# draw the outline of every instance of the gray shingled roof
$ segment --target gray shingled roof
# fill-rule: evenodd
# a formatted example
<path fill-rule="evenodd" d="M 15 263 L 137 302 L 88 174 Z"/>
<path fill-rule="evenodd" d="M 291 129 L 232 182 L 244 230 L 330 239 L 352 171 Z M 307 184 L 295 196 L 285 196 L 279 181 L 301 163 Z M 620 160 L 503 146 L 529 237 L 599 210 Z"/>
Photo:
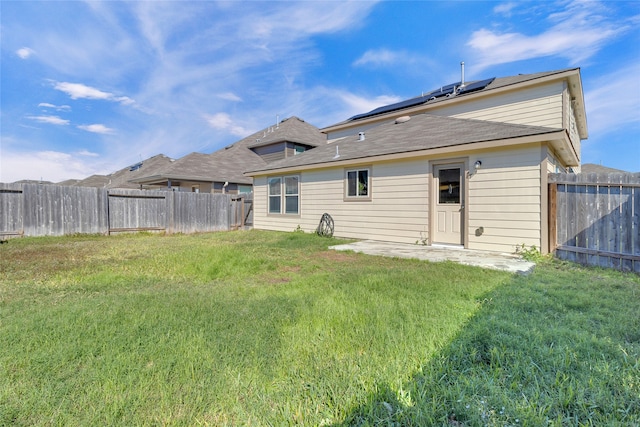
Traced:
<path fill-rule="evenodd" d="M 175 161 L 172 165 L 152 175 L 148 175 L 135 179 L 134 182 L 149 182 L 167 179 L 189 181 L 220 182 L 228 182 L 242 184 L 252 184 L 252 178 L 245 176 L 243 172 L 250 169 L 258 169 L 264 167 L 267 163 L 249 148 L 256 146 L 256 140 L 261 139 L 259 146 L 283 141 L 298 142 L 311 146 L 315 146 L 326 143 L 326 136 L 319 131 L 316 127 L 296 117 L 291 117 L 280 122 L 279 126 L 274 126 L 261 130 L 211 154 L 193 153 Z"/>
<path fill-rule="evenodd" d="M 362 159 L 390 154 L 403 153 L 489 141 L 504 140 L 520 137 L 554 133 L 562 130 L 561 129 L 456 118 L 423 113 L 411 117 L 409 121 L 402 123 L 388 122 L 365 131 L 365 140 L 360 142 L 357 134 L 280 161 L 271 163 L 260 168 L 248 169 L 247 174 L 285 168 L 300 167 L 341 161 Z M 335 160 L 336 148 L 341 156 Z"/>
<path fill-rule="evenodd" d="M 279 142 L 291 142 L 303 144 L 309 146 L 315 147 L 326 143 L 326 135 L 322 134 L 316 127 L 307 123 L 298 117 L 293 116 L 282 121 L 279 125 L 268 128 L 262 131 L 262 135 L 253 140 L 256 142 L 248 147 L 253 148 L 268 145 Z"/>
<path fill-rule="evenodd" d="M 171 164 L 173 160 L 165 155 L 160 154 L 139 162 L 140 166 L 131 172 L 131 166 L 126 167 L 108 175 L 93 175 L 84 179 L 66 185 L 86 187 L 113 188 L 124 188 L 137 189 L 139 185 L 128 182 L 132 179 L 146 175 L 153 174 Z"/>
<path fill-rule="evenodd" d="M 96 187 L 101 188 L 105 187 L 109 182 L 109 177 L 106 175 L 99 175 L 95 174 L 83 179 L 76 182 L 73 186 L 86 187 Z"/>

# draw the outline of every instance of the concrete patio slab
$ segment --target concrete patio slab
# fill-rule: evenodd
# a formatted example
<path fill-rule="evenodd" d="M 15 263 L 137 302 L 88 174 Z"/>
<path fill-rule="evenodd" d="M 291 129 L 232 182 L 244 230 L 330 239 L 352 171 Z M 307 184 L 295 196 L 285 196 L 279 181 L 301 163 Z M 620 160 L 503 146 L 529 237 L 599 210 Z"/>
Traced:
<path fill-rule="evenodd" d="M 402 258 L 410 258 L 434 262 L 451 261 L 466 265 L 475 266 L 521 274 L 529 274 L 536 264 L 524 260 L 515 254 L 511 254 L 471 250 L 458 247 L 440 246 L 429 246 L 365 240 L 346 244 L 331 246 L 330 249 L 341 251 L 351 251 L 373 255 Z"/>

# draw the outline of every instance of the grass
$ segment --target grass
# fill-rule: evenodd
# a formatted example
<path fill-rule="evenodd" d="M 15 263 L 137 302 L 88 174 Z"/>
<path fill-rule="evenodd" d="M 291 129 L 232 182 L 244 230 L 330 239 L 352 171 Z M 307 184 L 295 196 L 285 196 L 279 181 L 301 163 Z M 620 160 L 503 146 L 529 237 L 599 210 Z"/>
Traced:
<path fill-rule="evenodd" d="M 381 258 L 326 250 L 337 242 L 302 233 L 274 233 L 253 231 L 182 236 L 140 235 L 18 239 L 0 247 L 0 406 L 0 425 L 460 425 L 640 425 L 640 277 L 552 262 L 541 263 L 533 274 L 525 277 L 453 264 Z"/>

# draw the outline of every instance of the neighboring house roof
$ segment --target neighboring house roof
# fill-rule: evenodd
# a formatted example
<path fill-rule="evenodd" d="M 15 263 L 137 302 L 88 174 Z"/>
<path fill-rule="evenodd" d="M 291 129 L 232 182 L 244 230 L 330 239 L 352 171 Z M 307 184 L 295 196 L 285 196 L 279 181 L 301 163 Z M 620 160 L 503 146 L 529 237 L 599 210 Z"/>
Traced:
<path fill-rule="evenodd" d="M 77 184 L 80 180 L 76 179 L 70 179 L 56 183 L 56 185 L 65 186 L 76 186 Z"/>
<path fill-rule="evenodd" d="M 626 171 L 612 168 L 596 164 L 588 163 L 581 166 L 581 173 L 598 173 L 596 174 L 605 173 L 629 173 Z"/>
<path fill-rule="evenodd" d="M 243 174 L 244 170 L 257 169 L 263 167 L 267 164 L 260 156 L 250 149 L 258 145 L 267 145 L 279 142 L 299 142 L 309 146 L 315 146 L 326 143 L 326 136 L 319 131 L 316 127 L 295 116 L 284 120 L 278 124 L 261 130 L 211 154 L 192 153 L 176 161 L 168 167 L 152 175 L 148 175 L 137 178 L 130 181 L 141 184 L 148 184 L 164 182 L 168 180 L 202 182 L 227 182 L 241 184 L 252 184 L 252 179 Z"/>
<path fill-rule="evenodd" d="M 21 180 L 11 183 L 14 184 L 37 184 L 50 185 L 54 184 L 54 183 L 50 181 L 30 180 Z"/>
<path fill-rule="evenodd" d="M 163 154 L 160 154 L 126 167 L 108 175 L 93 175 L 82 180 L 78 180 L 74 183 L 64 184 L 66 185 L 88 187 L 113 188 L 126 188 L 135 189 L 140 186 L 129 182 L 133 178 L 139 177 L 148 174 L 152 174 L 161 169 L 171 164 L 174 160 Z"/>
<path fill-rule="evenodd" d="M 484 80 L 465 82 L 465 86 L 472 90 L 463 90 L 459 93 L 453 89 L 460 86 L 461 82 L 452 83 L 417 97 L 407 100 L 377 108 L 367 113 L 357 115 L 336 124 L 320 129 L 326 133 L 351 127 L 361 123 L 372 122 L 397 116 L 403 113 L 409 114 L 425 112 L 432 108 L 442 107 L 446 104 L 460 102 L 461 100 L 488 95 L 492 95 L 502 91 L 523 88 L 527 86 L 564 78 L 569 82 L 568 87 L 572 97 L 572 102 L 576 112 L 577 127 L 581 138 L 585 140 L 588 136 L 583 92 L 579 68 L 575 68 L 529 74 L 520 74 L 515 76 L 491 78 Z M 451 96 L 432 96 L 442 89 L 451 91 Z"/>
<path fill-rule="evenodd" d="M 72 186 L 89 187 L 99 187 L 101 188 L 106 187 L 110 180 L 108 176 L 104 175 L 99 175 L 95 174 L 88 177 L 84 179 L 78 181 Z"/>
<path fill-rule="evenodd" d="M 265 129 L 257 134 L 263 134 L 254 139 L 254 143 L 248 146 L 254 148 L 281 142 L 290 142 L 302 144 L 307 146 L 314 147 L 321 145 L 326 144 L 326 135 L 320 132 L 318 128 L 305 122 L 305 121 L 297 117 L 293 116 L 270 128 Z"/>
<path fill-rule="evenodd" d="M 305 152 L 297 156 L 281 160 L 247 172 L 248 176 L 257 175 L 261 172 L 293 168 L 304 168 L 317 165 L 373 158 L 392 154 L 409 153 L 490 141 L 500 141 L 518 138 L 535 136 L 542 140 L 554 140 L 563 138 L 567 135 L 562 129 L 476 120 L 455 118 L 424 113 L 413 116 L 408 121 L 400 120 L 384 123 L 368 130 L 364 134 L 364 140 L 360 140 L 357 134 Z"/>

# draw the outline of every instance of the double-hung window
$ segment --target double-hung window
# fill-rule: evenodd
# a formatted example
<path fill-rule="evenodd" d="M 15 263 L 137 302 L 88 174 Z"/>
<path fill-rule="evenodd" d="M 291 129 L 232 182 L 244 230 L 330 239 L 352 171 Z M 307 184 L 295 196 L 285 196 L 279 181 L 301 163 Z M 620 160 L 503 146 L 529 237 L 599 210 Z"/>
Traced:
<path fill-rule="evenodd" d="M 283 177 L 270 177 L 268 180 L 268 214 L 283 214 L 299 215 L 299 176 L 285 176 Z"/>
<path fill-rule="evenodd" d="M 351 200 L 371 200 L 370 175 L 370 168 L 364 168 L 362 169 L 346 170 L 346 199 Z"/>

